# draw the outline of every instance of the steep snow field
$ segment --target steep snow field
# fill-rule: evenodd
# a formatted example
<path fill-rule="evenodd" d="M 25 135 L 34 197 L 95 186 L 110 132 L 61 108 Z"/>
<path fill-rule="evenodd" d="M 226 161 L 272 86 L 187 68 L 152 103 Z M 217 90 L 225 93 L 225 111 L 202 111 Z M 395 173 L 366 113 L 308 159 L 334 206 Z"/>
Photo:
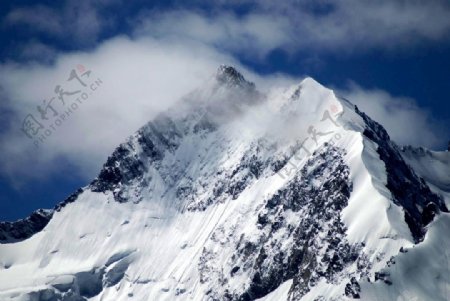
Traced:
<path fill-rule="evenodd" d="M 111 156 L 98 178 L 71 202 L 55 213 L 44 229 L 27 239 L 18 242 L 0 244 L 0 300 L 274 300 L 345 300 L 356 298 L 363 300 L 449 300 L 450 214 L 435 208 L 436 217 L 428 226 L 422 242 L 415 240 L 405 217 L 405 204 L 393 201 L 395 197 L 388 187 L 386 164 L 380 157 L 378 143 L 364 134 L 368 124 L 349 101 L 340 99 L 330 90 L 309 78 L 284 91 L 274 90 L 263 95 L 233 69 L 221 68 L 217 76 L 202 88 L 188 96 L 179 107 L 170 111 L 160 119 L 146 125 Z M 401 152 L 408 164 L 432 186 L 433 191 L 444 195 L 449 192 L 448 154 L 430 153 L 420 158 Z M 421 212 L 425 211 L 421 205 L 414 205 Z M 300 196 L 303 200 L 299 205 L 295 203 Z"/>

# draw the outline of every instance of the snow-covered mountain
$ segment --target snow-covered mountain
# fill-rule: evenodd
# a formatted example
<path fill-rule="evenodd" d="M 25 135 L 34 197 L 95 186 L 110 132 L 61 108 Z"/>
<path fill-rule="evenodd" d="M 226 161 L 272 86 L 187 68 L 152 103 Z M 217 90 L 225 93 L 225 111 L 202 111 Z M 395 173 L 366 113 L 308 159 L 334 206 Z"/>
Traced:
<path fill-rule="evenodd" d="M 450 292 L 449 251 L 450 215 L 447 209 L 450 203 L 450 167 L 449 152 L 440 153 L 411 147 L 399 148 L 382 127 L 352 104 L 310 78 L 286 90 L 276 88 L 264 94 L 232 67 L 221 66 L 215 76 L 201 88 L 188 95 L 170 110 L 148 123 L 115 150 L 92 183 L 76 192 L 54 209 L 36 212 L 27 219 L 13 223 L 0 223 L 0 300 L 292 300 L 449 300 Z"/>

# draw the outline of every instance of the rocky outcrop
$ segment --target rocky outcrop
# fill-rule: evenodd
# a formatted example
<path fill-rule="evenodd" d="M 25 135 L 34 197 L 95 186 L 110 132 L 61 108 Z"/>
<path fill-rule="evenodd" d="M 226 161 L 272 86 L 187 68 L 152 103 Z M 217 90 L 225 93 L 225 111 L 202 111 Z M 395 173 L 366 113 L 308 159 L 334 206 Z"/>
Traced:
<path fill-rule="evenodd" d="M 200 261 L 199 268 L 202 282 L 212 288 L 208 293 L 210 300 L 253 300 L 265 296 L 285 281 L 294 279 L 290 292 L 290 300 L 299 300 L 321 279 L 331 282 L 339 282 L 346 281 L 350 283 L 346 293 L 358 297 L 358 284 L 355 277 L 359 278 L 364 276 L 369 266 L 367 259 L 362 250 L 363 245 L 351 245 L 346 238 L 346 229 L 340 218 L 340 212 L 346 207 L 352 188 L 349 178 L 349 170 L 342 160 L 343 150 L 327 145 L 313 156 L 287 186 L 265 201 L 265 206 L 259 211 L 256 222 L 256 232 L 248 233 L 244 232 L 240 235 L 236 232 L 239 226 L 222 227 L 215 231 L 203 251 Z M 233 255 L 225 264 L 220 262 L 220 255 L 217 250 L 222 248 L 232 248 L 236 250 Z M 231 284 L 236 279 L 242 282 L 242 290 L 233 290 Z M 349 271 L 352 265 L 356 267 L 357 273 Z M 216 280 L 220 280 L 218 286 Z"/>
<path fill-rule="evenodd" d="M 412 168 L 406 164 L 397 145 L 391 141 L 389 135 L 381 125 L 369 118 L 366 114 L 362 112 L 355 106 L 355 110 L 365 121 L 366 127 L 363 134 L 378 145 L 377 151 L 386 168 L 387 174 L 387 182 L 386 186 L 392 194 L 393 202 L 403 208 L 405 216 L 404 217 L 416 242 L 422 241 L 426 231 L 425 226 L 429 224 L 437 213 L 441 212 L 449 212 L 442 197 L 432 192 L 423 179 L 416 175 Z"/>

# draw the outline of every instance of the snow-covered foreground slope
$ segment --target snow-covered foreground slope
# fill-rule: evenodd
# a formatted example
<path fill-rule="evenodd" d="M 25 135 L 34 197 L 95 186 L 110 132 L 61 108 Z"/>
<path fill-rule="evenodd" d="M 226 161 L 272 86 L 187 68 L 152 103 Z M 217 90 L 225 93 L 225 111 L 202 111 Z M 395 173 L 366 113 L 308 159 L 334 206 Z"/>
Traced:
<path fill-rule="evenodd" d="M 430 188 L 403 159 L 401 151 L 390 140 L 384 129 L 347 101 L 337 98 L 334 93 L 309 78 L 287 90 L 274 90 L 263 94 L 231 67 L 222 66 L 215 77 L 202 88 L 189 95 L 174 108 L 143 127 L 110 156 L 99 175 L 90 185 L 72 196 L 48 215 L 49 223 L 41 230 L 40 224 L 0 224 L 0 300 L 292 300 L 344 300 L 356 298 L 368 300 L 448 300 L 450 282 L 448 260 L 450 219 L 441 190 Z M 444 176 L 440 188 L 448 184 Z"/>

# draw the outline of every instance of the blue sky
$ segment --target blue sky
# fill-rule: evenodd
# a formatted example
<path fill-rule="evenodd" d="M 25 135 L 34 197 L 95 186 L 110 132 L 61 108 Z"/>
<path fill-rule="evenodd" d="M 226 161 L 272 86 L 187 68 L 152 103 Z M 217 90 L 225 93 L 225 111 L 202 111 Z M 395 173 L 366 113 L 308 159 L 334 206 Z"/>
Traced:
<path fill-rule="evenodd" d="M 434 149 L 445 149 L 450 138 L 450 5 L 449 1 L 362 1 L 354 0 L 332 1 L 327 0 L 315 1 L 305 0 L 276 3 L 272 1 L 177 1 L 68 0 L 64 1 L 8 1 L 0 4 L 0 149 L 0 220 L 13 220 L 24 217 L 35 209 L 52 207 L 78 188 L 90 182 L 115 146 L 157 113 L 206 80 L 221 63 L 236 65 L 249 78 L 263 85 L 294 82 L 308 75 L 353 101 L 384 125 L 399 144 L 421 145 Z M 52 95 L 56 85 L 66 82 L 72 68 L 91 71 L 94 79 L 101 79 L 103 83 L 77 111 L 38 148 L 19 130 L 24 117 Z"/>

